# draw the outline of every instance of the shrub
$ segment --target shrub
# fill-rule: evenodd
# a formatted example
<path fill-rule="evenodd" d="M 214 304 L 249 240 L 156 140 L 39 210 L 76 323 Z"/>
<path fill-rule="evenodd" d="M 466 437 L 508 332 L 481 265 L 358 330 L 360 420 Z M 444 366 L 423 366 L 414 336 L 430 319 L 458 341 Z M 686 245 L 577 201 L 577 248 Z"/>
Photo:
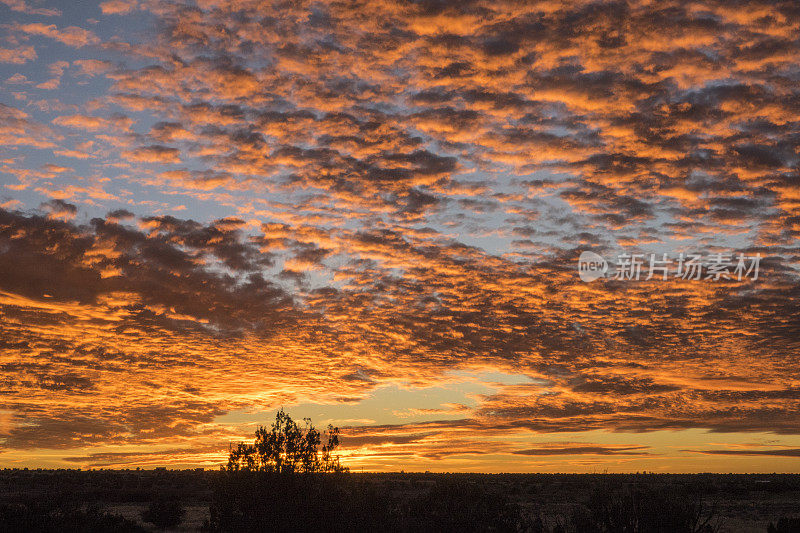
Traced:
<path fill-rule="evenodd" d="M 310 531 L 344 532 L 351 531 L 392 531 L 387 525 L 393 520 L 388 497 L 374 487 L 354 481 L 346 474 L 313 474 L 293 475 L 259 472 L 236 471 L 222 473 L 215 486 L 207 530 L 226 532 L 242 532 L 271 531 L 275 532 Z"/>
<path fill-rule="evenodd" d="M 441 480 L 428 491 L 411 502 L 406 513 L 407 531 L 465 532 L 478 531 L 517 531 L 521 523 L 520 509 L 508 501 L 507 497 L 495 491 L 490 491 L 475 483 Z"/>
<path fill-rule="evenodd" d="M 100 533 L 111 531 L 118 533 L 142 533 L 146 531 L 134 522 L 123 517 L 105 512 L 96 507 L 91 507 L 84 509 L 72 506 L 58 506 L 47 503 L 35 503 L 31 504 L 0 504 L 0 531 L 11 533 Z"/>
<path fill-rule="evenodd" d="M 586 509 L 577 511 L 572 518 L 574 530 L 590 533 L 715 533 L 720 528 L 715 509 L 707 507 L 699 496 L 678 487 L 647 488 L 628 485 L 614 487 L 602 485 L 592 493 L 586 505 Z"/>
<path fill-rule="evenodd" d="M 185 514 L 185 509 L 177 501 L 159 500 L 151 503 L 146 510 L 142 512 L 141 516 L 144 521 L 152 524 L 158 528 L 164 529 L 177 527 L 182 521 Z"/>
<path fill-rule="evenodd" d="M 782 517 L 775 523 L 770 522 L 767 531 L 769 533 L 797 533 L 800 529 L 800 517 Z"/>

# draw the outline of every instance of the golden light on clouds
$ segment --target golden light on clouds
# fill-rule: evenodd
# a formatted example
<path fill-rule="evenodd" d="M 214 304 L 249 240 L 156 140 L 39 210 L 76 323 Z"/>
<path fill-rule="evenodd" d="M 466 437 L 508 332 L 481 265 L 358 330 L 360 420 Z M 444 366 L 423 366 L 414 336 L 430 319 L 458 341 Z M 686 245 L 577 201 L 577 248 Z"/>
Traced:
<path fill-rule="evenodd" d="M 51 6 L 18 2 L 0 6 L 8 22 L 0 28 L 0 186 L 0 465 L 97 466 L 206 465 L 220 463 L 230 442 L 244 438 L 282 406 L 292 415 L 340 425 L 346 463 L 369 470 L 566 471 L 795 471 L 800 432 L 798 354 L 798 138 L 797 42 L 800 12 L 792 2 L 752 2 L 734 9 L 727 2 L 274 2 L 239 0 L 164 3 L 111 1 L 63 12 Z M 756 253 L 764 258 L 758 280 L 579 281 L 576 259 L 584 249 L 609 257 L 622 253 Z"/>

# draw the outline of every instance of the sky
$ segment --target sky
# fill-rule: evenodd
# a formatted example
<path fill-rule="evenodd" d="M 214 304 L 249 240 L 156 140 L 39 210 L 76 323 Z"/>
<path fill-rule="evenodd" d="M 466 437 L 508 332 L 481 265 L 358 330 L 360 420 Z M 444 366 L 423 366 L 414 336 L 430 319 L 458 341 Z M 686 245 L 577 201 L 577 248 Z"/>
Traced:
<path fill-rule="evenodd" d="M 0 0 L 0 466 L 92 468 L 209 467 L 224 463 L 229 445 L 249 438 L 279 410 L 341 428 L 342 461 L 356 471 L 599 472 L 796 472 L 800 470 L 800 281 L 797 274 L 800 225 L 800 7 L 795 1 L 686 1 L 336 0 L 109 0 L 101 3 Z M 606 276 L 584 282 L 578 259 L 587 250 L 606 260 Z M 680 276 L 683 259 L 698 256 L 702 276 Z M 669 262 L 664 272 L 649 270 L 656 257 Z M 642 276 L 626 268 L 642 260 Z"/>

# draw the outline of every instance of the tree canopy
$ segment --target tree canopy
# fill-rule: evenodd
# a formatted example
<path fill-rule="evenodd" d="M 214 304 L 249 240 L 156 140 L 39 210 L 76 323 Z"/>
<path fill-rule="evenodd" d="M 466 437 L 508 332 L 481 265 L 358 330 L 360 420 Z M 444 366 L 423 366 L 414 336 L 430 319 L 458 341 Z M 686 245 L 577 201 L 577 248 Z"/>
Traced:
<path fill-rule="evenodd" d="M 304 419 L 305 425 L 301 428 L 282 408 L 276 415 L 275 421 L 269 429 L 261 425 L 256 431 L 253 444 L 240 443 L 230 450 L 226 471 L 254 471 L 285 474 L 342 472 L 348 469 L 339 463 L 339 457 L 333 453 L 339 445 L 339 429 L 329 424 L 326 432 L 327 442 L 319 448 L 323 437 L 314 427 L 309 418 Z"/>

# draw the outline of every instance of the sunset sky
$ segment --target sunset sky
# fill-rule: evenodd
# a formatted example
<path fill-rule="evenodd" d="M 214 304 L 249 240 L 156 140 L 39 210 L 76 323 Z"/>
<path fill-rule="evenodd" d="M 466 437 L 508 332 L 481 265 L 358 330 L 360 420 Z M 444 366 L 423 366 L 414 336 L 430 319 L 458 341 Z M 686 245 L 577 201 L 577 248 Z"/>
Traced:
<path fill-rule="evenodd" d="M 793 1 L 638 1 L 623 2 L 472 0 L 255 1 L 247 0 L 111 0 L 100 3 L 0 0 L 0 467 L 218 467 L 232 442 L 248 439 L 282 407 L 292 416 L 341 427 L 343 462 L 355 470 L 545 472 L 800 472 L 800 170 L 800 4 Z M 759 279 L 580 280 L 577 257 L 588 249 L 613 262 L 621 253 L 761 255 Z"/>

